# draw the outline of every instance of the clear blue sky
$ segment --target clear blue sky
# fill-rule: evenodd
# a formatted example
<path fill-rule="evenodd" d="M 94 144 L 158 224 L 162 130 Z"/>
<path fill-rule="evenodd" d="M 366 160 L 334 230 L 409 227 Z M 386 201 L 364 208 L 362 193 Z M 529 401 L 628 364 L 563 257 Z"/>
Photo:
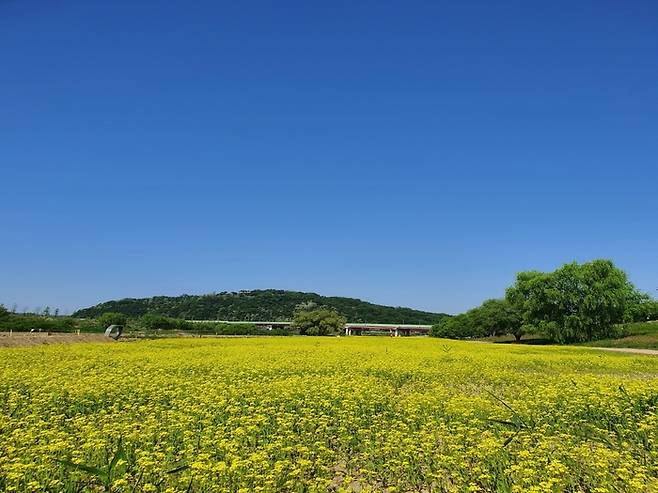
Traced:
<path fill-rule="evenodd" d="M 0 0 L 0 212 L 0 303 L 22 307 L 48 306 L 71 310 L 113 298 L 264 288 L 295 289 L 454 313 L 501 295 L 518 270 L 554 268 L 567 261 L 611 257 L 640 288 L 655 295 L 658 284 L 658 5 L 655 1 L 455 2 L 193 2 Z"/>

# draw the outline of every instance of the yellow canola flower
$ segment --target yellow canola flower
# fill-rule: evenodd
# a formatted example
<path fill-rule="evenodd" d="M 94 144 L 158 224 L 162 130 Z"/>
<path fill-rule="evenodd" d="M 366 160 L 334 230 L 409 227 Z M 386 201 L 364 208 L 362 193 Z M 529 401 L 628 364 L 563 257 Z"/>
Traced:
<path fill-rule="evenodd" d="M 55 491 L 252 492 L 341 491 L 510 492 L 639 492 L 658 490 L 658 358 L 602 353 L 587 349 L 491 345 L 429 339 L 272 337 L 223 339 L 180 339 L 8 349 L 0 349 L 0 491 Z"/>

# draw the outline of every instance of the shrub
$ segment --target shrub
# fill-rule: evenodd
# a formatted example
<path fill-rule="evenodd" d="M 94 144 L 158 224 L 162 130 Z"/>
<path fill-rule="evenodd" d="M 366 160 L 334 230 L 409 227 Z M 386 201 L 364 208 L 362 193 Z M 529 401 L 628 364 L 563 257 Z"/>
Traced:
<path fill-rule="evenodd" d="M 314 335 L 319 336 L 334 335 L 340 333 L 344 328 L 346 323 L 346 319 L 335 311 L 324 309 L 309 311 L 298 311 L 295 315 L 291 324 L 292 328 L 298 330 L 303 335 Z"/>
<path fill-rule="evenodd" d="M 505 299 L 492 299 L 486 301 L 479 307 L 470 310 L 463 314 L 445 319 L 432 327 L 430 336 L 457 339 L 476 338 L 507 334 L 513 334 L 518 341 L 524 333 L 523 321 L 520 312 Z"/>
<path fill-rule="evenodd" d="M 15 315 L 11 314 L 0 319 L 0 330 L 7 331 L 28 332 L 32 330 L 38 331 L 67 332 L 73 331 L 75 327 L 75 320 L 71 318 L 67 317 L 50 318 L 30 315 Z"/>
<path fill-rule="evenodd" d="M 153 314 L 146 314 L 139 318 L 138 324 L 145 329 L 154 330 L 168 330 L 181 328 L 185 321 L 169 318 L 161 315 Z"/>
<path fill-rule="evenodd" d="M 127 322 L 127 317 L 125 314 L 114 312 L 106 312 L 96 318 L 96 322 L 104 329 L 112 325 L 119 325 L 124 326 Z"/>

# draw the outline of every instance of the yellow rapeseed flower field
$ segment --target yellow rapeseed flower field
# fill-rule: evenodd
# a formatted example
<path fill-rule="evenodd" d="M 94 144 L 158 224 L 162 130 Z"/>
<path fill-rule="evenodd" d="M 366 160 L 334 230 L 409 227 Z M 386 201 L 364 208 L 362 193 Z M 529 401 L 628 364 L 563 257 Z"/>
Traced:
<path fill-rule="evenodd" d="M 588 349 L 497 345 L 414 338 L 353 337 L 328 338 L 170 339 L 120 343 L 0 349 L 0 490 L 12 492 L 144 491 L 149 492 L 272 492 L 377 491 L 400 492 L 641 492 L 658 490 L 658 358 L 606 353 Z"/>

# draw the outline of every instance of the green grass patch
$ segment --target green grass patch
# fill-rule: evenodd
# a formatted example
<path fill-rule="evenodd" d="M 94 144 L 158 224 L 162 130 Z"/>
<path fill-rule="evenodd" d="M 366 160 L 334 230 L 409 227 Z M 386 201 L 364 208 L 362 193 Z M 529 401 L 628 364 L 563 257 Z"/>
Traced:
<path fill-rule="evenodd" d="M 613 339 L 604 339 L 578 344 L 584 346 L 629 348 L 658 349 L 658 321 L 653 321 L 649 322 L 642 322 L 622 325 L 622 333 L 621 337 Z"/>

